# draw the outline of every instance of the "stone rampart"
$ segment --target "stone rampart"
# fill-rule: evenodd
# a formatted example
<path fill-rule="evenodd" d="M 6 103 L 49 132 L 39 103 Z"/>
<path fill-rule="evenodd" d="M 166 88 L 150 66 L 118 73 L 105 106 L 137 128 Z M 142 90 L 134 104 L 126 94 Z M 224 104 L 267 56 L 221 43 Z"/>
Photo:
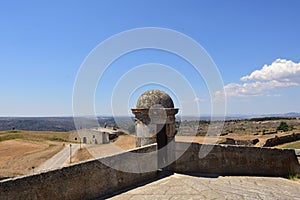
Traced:
<path fill-rule="evenodd" d="M 273 138 L 268 139 L 264 145 L 264 147 L 269 147 L 276 146 L 278 145 L 287 143 L 292 142 L 299 140 L 300 140 L 300 133 L 295 133 L 288 135 L 279 137 L 277 136 L 276 136 Z"/>
<path fill-rule="evenodd" d="M 253 146 L 259 142 L 259 139 L 255 138 L 257 139 L 247 140 L 238 140 L 231 138 L 226 138 L 226 141 L 219 144 L 239 145 L 244 146 Z"/>
<path fill-rule="evenodd" d="M 227 145 L 203 145 L 196 143 L 188 144 L 190 143 L 176 142 L 176 156 L 181 155 L 170 167 L 171 170 L 178 173 L 202 173 L 207 174 L 230 175 L 247 175 L 270 176 L 287 176 L 287 175 L 300 173 L 300 167 L 294 150 L 290 149 L 277 149 L 254 147 L 235 146 Z M 202 151 L 212 150 L 203 158 L 199 158 L 199 152 L 202 146 Z"/>
<path fill-rule="evenodd" d="M 116 192 L 152 178 L 156 177 L 157 172 L 155 170 L 151 172 L 142 172 L 155 168 L 157 164 L 156 144 L 153 144 L 126 152 L 98 159 L 90 160 L 59 169 L 51 171 L 0 181 L 0 199 L 51 199 L 92 199 Z M 102 163 L 110 164 L 112 166 L 135 171 L 141 173 L 130 173 L 112 168 Z M 139 163 L 136 158 L 136 155 L 144 155 Z M 146 154 L 139 154 L 141 153 L 148 153 Z"/>

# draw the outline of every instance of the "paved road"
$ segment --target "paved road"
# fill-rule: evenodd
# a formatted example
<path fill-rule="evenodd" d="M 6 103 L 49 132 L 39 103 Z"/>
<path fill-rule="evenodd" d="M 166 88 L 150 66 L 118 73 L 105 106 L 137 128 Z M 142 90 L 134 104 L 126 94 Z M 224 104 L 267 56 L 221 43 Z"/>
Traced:
<path fill-rule="evenodd" d="M 46 170 L 59 168 L 64 166 L 68 164 L 69 164 L 70 156 L 70 147 L 68 144 L 65 148 L 48 160 L 39 167 L 38 171 L 44 171 Z M 78 144 L 72 144 L 72 155 L 79 149 L 80 145 Z"/>
<path fill-rule="evenodd" d="M 168 199 L 172 200 L 179 199 L 230 199 L 234 200 L 259 199 L 267 199 L 274 200 L 278 199 L 295 200 L 300 200 L 300 183 L 282 178 L 266 177 L 244 177 L 234 176 L 228 177 L 208 178 L 178 174 L 175 174 L 170 176 L 136 188 L 115 196 L 110 199 L 115 200 L 119 200 L 152 199 Z"/>

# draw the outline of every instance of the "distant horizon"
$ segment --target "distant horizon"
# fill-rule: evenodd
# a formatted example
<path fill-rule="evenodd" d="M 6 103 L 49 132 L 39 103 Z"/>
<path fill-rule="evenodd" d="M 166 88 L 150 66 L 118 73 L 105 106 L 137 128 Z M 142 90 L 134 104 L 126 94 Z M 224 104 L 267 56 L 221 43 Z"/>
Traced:
<path fill-rule="evenodd" d="M 289 112 L 285 113 L 274 113 L 262 114 L 264 113 L 258 114 L 226 114 L 225 117 L 249 117 L 253 116 L 253 117 L 257 116 L 266 117 L 271 116 L 269 117 L 275 116 L 277 117 L 284 116 L 288 117 L 288 115 L 296 116 L 300 116 L 300 112 Z M 77 118 L 75 117 L 82 118 L 80 117 L 86 118 L 91 117 L 95 117 L 91 115 L 84 115 L 73 117 L 75 116 L 69 115 L 52 115 L 46 116 L 48 115 L 40 116 L 23 116 L 19 115 L 21 116 L 0 116 L 0 118 Z M 102 115 L 100 114 L 96 116 L 97 117 L 105 117 L 114 118 L 121 117 L 128 117 L 130 118 L 135 116 L 133 115 L 128 116 L 126 115 Z M 198 117 L 200 116 L 192 115 L 176 115 L 176 117 Z M 211 115 L 209 114 L 201 114 L 200 117 L 211 117 Z M 222 116 L 220 115 L 214 115 L 217 117 Z"/>

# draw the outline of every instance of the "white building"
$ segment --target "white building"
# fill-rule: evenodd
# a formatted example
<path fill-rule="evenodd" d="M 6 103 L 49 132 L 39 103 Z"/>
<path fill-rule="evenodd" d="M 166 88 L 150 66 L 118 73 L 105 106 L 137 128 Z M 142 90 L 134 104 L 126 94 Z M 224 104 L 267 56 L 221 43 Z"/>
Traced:
<path fill-rule="evenodd" d="M 102 132 L 102 131 L 95 128 L 96 129 L 85 129 L 77 130 L 70 132 L 69 137 L 69 141 L 74 142 L 80 142 L 84 144 L 104 144 L 109 143 L 109 133 L 107 132 Z"/>

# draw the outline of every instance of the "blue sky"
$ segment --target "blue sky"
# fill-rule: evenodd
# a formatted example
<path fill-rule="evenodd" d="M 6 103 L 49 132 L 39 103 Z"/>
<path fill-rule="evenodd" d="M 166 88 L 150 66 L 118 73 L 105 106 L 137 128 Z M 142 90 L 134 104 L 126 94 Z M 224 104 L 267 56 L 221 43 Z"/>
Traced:
<path fill-rule="evenodd" d="M 129 0 L 121 1 L 32 1 L 0 1 L 0 90 L 1 94 L 0 103 L 0 116 L 61 116 L 72 115 L 72 100 L 73 88 L 76 76 L 84 60 L 97 45 L 113 35 L 130 29 L 146 27 L 161 27 L 175 30 L 192 38 L 200 44 L 212 58 L 221 74 L 227 96 L 227 114 L 266 114 L 271 113 L 300 112 L 300 68 L 299 64 L 300 60 L 300 15 L 299 11 L 300 1 L 269 0 L 263 1 L 254 0 L 244 1 L 235 0 L 221 1 L 214 0 L 208 1 L 133 1 Z M 113 113 L 123 115 L 130 113 L 129 108 L 134 106 L 138 96 L 147 89 L 156 88 L 165 90 L 171 93 L 177 107 L 185 105 L 187 114 L 194 114 L 192 102 L 199 103 L 200 112 L 206 114 L 210 113 L 211 97 L 201 77 L 195 76 L 191 66 L 183 60 L 166 52 L 150 50 L 129 53 L 112 64 L 100 81 L 95 96 L 96 113 L 105 115 Z M 135 67 L 147 63 L 161 63 L 175 69 L 187 79 L 195 90 L 195 97 L 185 96 L 185 88 L 181 88 L 182 94 L 173 94 L 168 88 L 157 85 L 145 85 L 137 88 L 129 94 L 123 94 L 124 98 L 114 99 L 113 110 L 111 105 L 112 89 L 117 86 L 121 77 Z M 176 95 L 187 97 L 183 99 L 176 99 Z M 122 82 L 122 87 L 126 88 L 127 84 Z M 137 77 L 142 79 L 143 74 Z"/>

